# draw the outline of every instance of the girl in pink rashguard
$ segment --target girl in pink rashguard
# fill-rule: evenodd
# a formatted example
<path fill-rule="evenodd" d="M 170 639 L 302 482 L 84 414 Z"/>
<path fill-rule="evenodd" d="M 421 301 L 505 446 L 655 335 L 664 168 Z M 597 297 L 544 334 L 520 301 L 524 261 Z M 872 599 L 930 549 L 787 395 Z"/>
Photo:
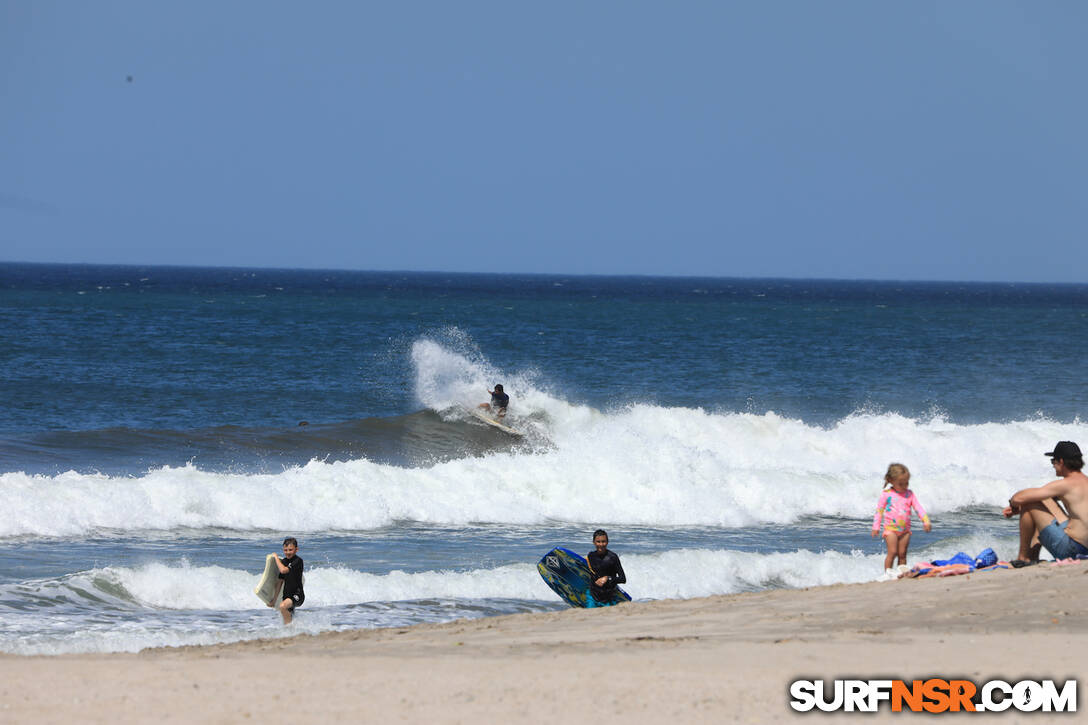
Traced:
<path fill-rule="evenodd" d="M 931 531 L 930 519 L 921 503 L 909 488 L 910 472 L 903 464 L 891 463 L 888 468 L 885 478 L 885 487 L 880 496 L 873 522 L 872 537 L 875 538 L 883 523 L 883 537 L 887 546 L 887 553 L 884 566 L 886 579 L 896 578 L 896 570 L 892 567 L 897 557 L 900 567 L 905 567 L 911 534 L 911 511 L 912 507 L 922 521 L 924 529 L 927 533 Z"/>

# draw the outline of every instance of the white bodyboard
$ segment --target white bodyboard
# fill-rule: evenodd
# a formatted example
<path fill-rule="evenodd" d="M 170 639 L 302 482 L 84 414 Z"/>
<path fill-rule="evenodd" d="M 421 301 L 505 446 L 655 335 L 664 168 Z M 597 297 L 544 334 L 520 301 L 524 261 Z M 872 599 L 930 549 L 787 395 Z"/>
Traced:
<path fill-rule="evenodd" d="M 263 603 L 267 605 L 273 604 L 279 576 L 279 570 L 275 562 L 276 554 L 268 554 L 266 557 L 266 564 L 260 580 L 254 592 Z"/>

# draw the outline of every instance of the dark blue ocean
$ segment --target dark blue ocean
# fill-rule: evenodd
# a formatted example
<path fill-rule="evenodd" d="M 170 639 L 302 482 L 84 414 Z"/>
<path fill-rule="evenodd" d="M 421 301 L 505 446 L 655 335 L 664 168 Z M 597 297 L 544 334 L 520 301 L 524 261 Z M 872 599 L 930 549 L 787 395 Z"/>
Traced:
<path fill-rule="evenodd" d="M 10 548 L 0 564 L 0 651 L 23 653 L 114 651 L 435 621 L 564 607 L 536 575 L 535 561 L 554 544 L 588 552 L 593 528 L 608 528 L 637 600 L 870 580 L 882 573 L 882 545 L 868 534 L 883 473 L 892 460 L 911 467 L 913 488 L 935 521 L 932 534 L 918 528 L 910 549 L 913 561 L 994 547 L 1004 558 L 1015 554 L 1015 527 L 997 513 L 1012 491 L 1052 477 L 1045 453 L 1058 439 L 1087 440 L 1088 285 L 1063 285 L 507 275 L 0 264 L 0 476 L 6 504 L 0 530 Z M 285 534 L 300 538 L 308 600 L 289 630 L 252 593 L 266 553 L 278 550 Z M 525 434 L 517 438 L 473 420 L 469 412 L 500 382 L 512 398 L 507 424 Z"/>

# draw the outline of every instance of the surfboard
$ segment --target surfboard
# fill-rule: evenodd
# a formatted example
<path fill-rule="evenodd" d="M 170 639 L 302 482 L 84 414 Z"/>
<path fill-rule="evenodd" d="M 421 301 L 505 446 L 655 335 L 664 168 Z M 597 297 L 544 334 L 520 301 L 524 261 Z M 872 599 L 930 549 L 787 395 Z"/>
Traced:
<path fill-rule="evenodd" d="M 260 580 L 254 592 L 263 603 L 267 605 L 272 604 L 275 596 L 278 579 L 279 570 L 275 562 L 276 554 L 267 554 L 265 567 Z"/>
<path fill-rule="evenodd" d="M 478 409 L 471 411 L 473 416 L 485 423 L 499 429 L 506 433 L 519 437 L 523 436 L 523 433 L 505 425 L 495 418 L 485 413 Z"/>
<path fill-rule="evenodd" d="M 543 556 L 537 566 L 538 571 L 547 585 L 572 607 L 585 607 L 590 585 L 592 580 L 592 574 L 585 558 L 566 548 L 556 547 Z M 618 587 L 611 602 L 616 603 L 631 601 L 631 596 Z"/>

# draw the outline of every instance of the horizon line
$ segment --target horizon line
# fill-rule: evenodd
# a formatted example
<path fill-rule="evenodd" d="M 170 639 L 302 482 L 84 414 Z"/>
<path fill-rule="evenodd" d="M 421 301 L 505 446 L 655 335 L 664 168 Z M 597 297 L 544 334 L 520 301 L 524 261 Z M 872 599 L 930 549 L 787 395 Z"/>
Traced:
<path fill-rule="evenodd" d="M 464 276 L 614 278 L 731 280 L 797 282 L 867 282 L 927 284 L 1013 285 L 1055 286 L 1086 286 L 1088 282 L 1065 281 L 1047 282 L 1002 279 L 998 280 L 886 278 L 876 277 L 811 277 L 686 274 L 614 273 L 589 272 L 463 271 L 416 269 L 373 269 L 318 267 L 250 266 L 223 264 L 108 262 L 49 262 L 22 260 L 0 260 L 0 266 L 19 265 L 26 266 L 151 268 L 207 270 L 236 270 L 284 272 L 453 275 Z"/>

